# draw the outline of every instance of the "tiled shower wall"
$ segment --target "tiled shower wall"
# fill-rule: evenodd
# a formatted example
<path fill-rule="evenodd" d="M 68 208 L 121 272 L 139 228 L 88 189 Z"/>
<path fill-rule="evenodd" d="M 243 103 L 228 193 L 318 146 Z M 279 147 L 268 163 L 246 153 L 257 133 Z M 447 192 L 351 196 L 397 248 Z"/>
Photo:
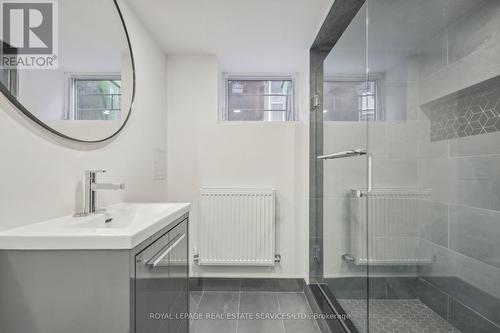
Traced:
<path fill-rule="evenodd" d="M 419 295 L 423 301 L 464 332 L 500 332 L 499 300 L 500 296 L 500 165 L 500 137 L 497 106 L 499 97 L 500 53 L 500 2 L 491 0 L 486 0 L 481 7 L 431 40 L 422 50 L 420 57 L 419 100 L 420 109 L 418 117 L 424 124 L 419 141 L 418 171 L 419 186 L 432 189 L 432 199 L 429 203 L 428 216 L 420 231 L 423 251 L 436 256 L 436 263 L 420 269 Z"/>
<path fill-rule="evenodd" d="M 465 128 L 460 128 L 462 123 L 455 124 L 454 113 L 460 103 L 453 96 L 467 96 L 475 89 L 489 88 L 500 74 L 500 1 L 486 0 L 462 20 L 449 27 L 426 44 L 415 57 L 408 58 L 407 69 L 408 77 L 392 82 L 398 87 L 406 85 L 406 120 L 370 124 L 370 150 L 374 155 L 374 187 L 416 187 L 432 189 L 432 198 L 428 202 L 427 217 L 419 229 L 424 255 L 437 258 L 434 264 L 419 268 L 417 296 L 439 314 L 464 332 L 500 332 L 500 245 L 500 132 L 492 130 L 489 119 L 498 116 L 485 111 L 493 109 L 484 105 L 480 112 L 472 112 Z M 328 164 L 324 169 L 325 203 L 325 277 L 347 277 L 347 284 L 352 285 L 353 275 L 366 276 L 366 269 L 343 263 L 339 255 L 347 248 L 348 238 L 347 229 L 349 208 L 343 195 L 346 189 L 363 186 L 366 175 L 365 165 L 353 159 Z M 325 126 L 325 152 L 361 147 L 365 141 L 366 129 L 363 124 L 330 123 Z M 432 129 L 433 116 L 423 110 L 437 102 L 457 103 L 452 109 L 451 136 L 441 136 Z M 380 271 L 370 268 L 370 276 L 383 275 L 413 276 L 411 271 Z M 467 125 L 476 128 L 475 120 L 480 122 L 481 130 L 470 131 Z M 366 290 L 362 287 L 358 291 L 365 298 Z M 381 290 L 388 296 L 388 288 L 385 284 Z M 436 117 L 442 117 L 437 107 Z M 370 286 L 370 292 L 378 290 Z M 449 128 L 446 123 L 442 128 Z M 481 107 L 481 99 L 477 105 Z"/>

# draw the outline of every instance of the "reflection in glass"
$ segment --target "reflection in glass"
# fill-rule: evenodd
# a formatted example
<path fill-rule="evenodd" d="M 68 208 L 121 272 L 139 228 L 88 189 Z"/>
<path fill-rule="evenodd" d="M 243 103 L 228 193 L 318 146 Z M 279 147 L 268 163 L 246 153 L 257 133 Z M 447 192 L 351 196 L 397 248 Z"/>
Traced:
<path fill-rule="evenodd" d="M 53 65 L 47 66 L 28 64 L 25 59 L 30 59 L 21 46 L 5 36 L 0 51 L 3 60 L 0 66 L 0 82 L 6 97 L 31 119 L 53 133 L 68 139 L 89 142 L 101 141 L 116 135 L 123 127 L 128 118 L 134 95 L 134 72 L 132 55 L 126 30 L 119 10 L 118 3 L 112 0 L 65 0 L 53 2 L 55 6 L 49 6 L 54 15 L 54 23 L 46 25 L 56 43 L 50 47 L 51 56 L 47 56 Z M 44 57 L 33 54 L 38 65 Z"/>
<path fill-rule="evenodd" d="M 374 80 L 367 81 L 360 77 L 351 76 L 351 77 L 326 78 L 324 84 L 324 113 L 323 117 L 324 121 L 355 121 L 378 120 L 382 119 L 382 111 L 378 104 L 379 97 L 378 94 L 379 82 Z"/>
<path fill-rule="evenodd" d="M 121 81 L 119 78 L 115 79 L 94 79 L 73 77 L 71 86 L 74 90 L 71 95 L 74 99 L 72 103 L 73 110 L 70 114 L 74 120 L 116 120 L 120 118 L 121 106 Z"/>

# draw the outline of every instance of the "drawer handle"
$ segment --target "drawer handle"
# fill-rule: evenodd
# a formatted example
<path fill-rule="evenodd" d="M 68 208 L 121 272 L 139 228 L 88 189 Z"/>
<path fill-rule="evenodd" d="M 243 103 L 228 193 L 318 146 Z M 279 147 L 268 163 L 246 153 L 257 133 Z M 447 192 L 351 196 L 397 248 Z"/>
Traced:
<path fill-rule="evenodd" d="M 159 254 L 156 255 L 145 264 L 155 267 L 159 266 L 160 262 L 181 242 L 186 236 L 185 232 L 181 235 L 177 235 L 174 239 L 176 240 L 174 242 L 165 249 L 165 251 L 158 255 Z"/>

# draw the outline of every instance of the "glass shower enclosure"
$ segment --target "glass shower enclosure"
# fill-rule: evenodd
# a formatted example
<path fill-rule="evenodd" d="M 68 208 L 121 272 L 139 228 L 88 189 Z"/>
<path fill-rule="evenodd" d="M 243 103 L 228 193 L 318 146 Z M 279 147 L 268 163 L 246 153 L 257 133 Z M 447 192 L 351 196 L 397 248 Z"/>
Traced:
<path fill-rule="evenodd" d="M 500 332 L 500 0 L 439 0 L 336 0 L 311 50 L 311 61 L 310 256 L 310 281 L 317 289 L 322 301 L 339 318 L 331 327 L 348 332 Z"/>

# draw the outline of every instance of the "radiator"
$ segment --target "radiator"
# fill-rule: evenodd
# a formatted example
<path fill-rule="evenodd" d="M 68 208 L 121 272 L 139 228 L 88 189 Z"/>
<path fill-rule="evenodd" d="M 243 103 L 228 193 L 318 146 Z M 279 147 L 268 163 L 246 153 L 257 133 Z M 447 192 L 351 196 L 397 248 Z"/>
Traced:
<path fill-rule="evenodd" d="M 422 256 L 423 252 L 419 250 L 419 226 L 424 218 L 425 204 L 430 196 L 430 191 L 409 189 L 377 189 L 372 191 L 356 190 L 351 190 L 350 245 L 350 259 L 357 265 L 404 265 L 427 264 L 432 263 L 432 258 L 426 258 Z"/>
<path fill-rule="evenodd" d="M 271 189 L 202 189 L 199 205 L 198 252 L 198 265 L 272 266 L 275 264 L 275 191 Z"/>

